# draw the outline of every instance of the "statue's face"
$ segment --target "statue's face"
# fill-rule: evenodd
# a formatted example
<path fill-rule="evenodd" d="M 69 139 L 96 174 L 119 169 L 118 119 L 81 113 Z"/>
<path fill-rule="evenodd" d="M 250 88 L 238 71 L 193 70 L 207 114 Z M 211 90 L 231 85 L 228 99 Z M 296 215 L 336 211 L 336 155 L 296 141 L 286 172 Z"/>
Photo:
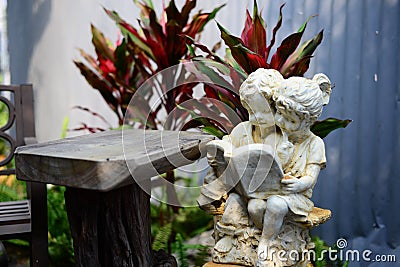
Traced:
<path fill-rule="evenodd" d="M 287 109 L 277 107 L 277 110 L 275 116 L 275 121 L 276 125 L 286 132 L 294 132 L 300 130 L 301 126 L 301 119 L 295 112 L 286 110 Z"/>
<path fill-rule="evenodd" d="M 273 114 L 268 102 L 264 96 L 260 93 L 259 92 L 255 92 L 255 93 L 247 97 L 245 101 L 245 106 L 249 113 L 249 121 L 254 125 L 265 127 L 274 126 L 274 114 Z"/>

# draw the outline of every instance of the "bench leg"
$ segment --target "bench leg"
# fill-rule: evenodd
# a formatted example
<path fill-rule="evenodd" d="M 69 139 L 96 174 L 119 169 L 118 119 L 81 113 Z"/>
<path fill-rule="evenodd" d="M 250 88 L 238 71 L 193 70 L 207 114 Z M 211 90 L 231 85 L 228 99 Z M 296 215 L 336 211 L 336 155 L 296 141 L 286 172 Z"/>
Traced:
<path fill-rule="evenodd" d="M 30 244 L 30 266 L 35 267 L 45 267 L 49 266 L 48 245 L 48 225 L 47 202 L 47 192 L 45 184 L 35 183 L 31 183 L 31 213 L 32 215 L 31 220 L 31 224 L 32 230 Z"/>
<path fill-rule="evenodd" d="M 101 192 L 90 190 L 71 188 L 67 188 L 65 193 L 66 205 L 72 236 L 74 241 L 75 265 L 78 266 L 152 266 L 153 257 L 151 247 L 150 218 L 150 206 L 149 197 L 137 184 L 133 184 L 107 192 Z"/>

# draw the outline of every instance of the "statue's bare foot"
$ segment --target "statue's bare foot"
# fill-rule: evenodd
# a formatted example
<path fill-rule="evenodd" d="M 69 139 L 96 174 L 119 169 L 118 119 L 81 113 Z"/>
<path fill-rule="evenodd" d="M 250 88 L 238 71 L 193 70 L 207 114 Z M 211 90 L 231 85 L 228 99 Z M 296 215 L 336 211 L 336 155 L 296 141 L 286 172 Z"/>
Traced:
<path fill-rule="evenodd" d="M 236 227 L 235 227 L 231 225 L 227 225 L 220 223 L 222 222 L 217 222 L 216 227 L 217 230 L 222 233 L 226 235 L 234 235 L 235 233 Z"/>
<path fill-rule="evenodd" d="M 233 237 L 229 235 L 228 235 L 226 236 L 225 236 L 218 241 L 214 247 L 215 250 L 221 253 L 226 253 L 230 251 L 232 249 Z"/>

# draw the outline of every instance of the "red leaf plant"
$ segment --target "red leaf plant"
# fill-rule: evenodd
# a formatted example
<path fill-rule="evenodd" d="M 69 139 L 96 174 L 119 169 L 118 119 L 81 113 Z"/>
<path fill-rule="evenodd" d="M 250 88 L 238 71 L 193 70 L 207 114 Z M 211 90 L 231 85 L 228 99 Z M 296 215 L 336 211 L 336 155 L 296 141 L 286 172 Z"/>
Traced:
<path fill-rule="evenodd" d="M 189 42 L 193 49 L 191 50 L 192 60 L 205 63 L 204 66 L 205 70 L 208 62 L 212 61 L 224 64 L 234 69 L 237 72 L 230 72 L 237 77 L 231 77 L 233 82 L 230 88 L 237 88 L 233 91 L 221 90 L 218 93 L 213 90 L 205 90 L 207 98 L 214 98 L 228 105 L 233 107 L 243 120 L 247 120 L 248 117 L 247 112 L 242 106 L 238 99 L 237 90 L 245 77 L 259 68 L 269 68 L 278 70 L 285 78 L 296 76 L 303 76 L 308 69 L 312 57 L 314 52 L 321 42 L 323 37 L 323 29 L 315 37 L 300 44 L 304 32 L 311 17 L 308 18 L 300 27 L 297 32 L 291 34 L 284 39 L 271 56 L 276 40 L 276 36 L 282 24 L 283 19 L 282 12 L 285 3 L 280 8 L 278 21 L 272 31 L 272 37 L 267 47 L 267 34 L 263 19 L 258 10 L 257 1 L 254 0 L 253 14 L 252 17 L 247 9 L 246 12 L 246 21 L 240 37 L 237 37 L 229 33 L 222 25 L 218 24 L 222 39 L 228 48 L 225 59 L 221 59 L 213 50 L 209 50 L 206 46 L 188 37 Z M 316 122 L 312 129 L 315 134 L 324 137 L 332 131 L 336 129 L 346 127 L 352 120 L 342 120 L 330 118 L 325 120 Z M 219 132 L 218 137 L 229 133 L 214 123 L 214 128 L 211 132 Z M 196 47 L 206 54 L 200 56 L 195 54 Z M 219 75 L 208 68 L 207 72 L 213 72 L 214 76 Z M 205 75 L 210 75 L 205 71 Z"/>
<path fill-rule="evenodd" d="M 179 64 L 182 59 L 190 58 L 185 36 L 197 39 L 207 23 L 214 18 L 217 13 L 223 6 L 218 7 L 209 13 L 199 12 L 191 17 L 190 14 L 196 6 L 196 0 L 187 0 L 179 11 L 174 0 L 169 1 L 168 6 L 164 7 L 159 19 L 154 9 L 151 0 L 143 2 L 134 1 L 140 9 L 139 27 L 135 27 L 120 17 L 116 11 L 104 9 L 107 15 L 115 22 L 122 34 L 122 38 L 115 46 L 104 35 L 100 30 L 93 25 L 91 27 L 93 44 L 95 49 L 96 58 L 83 51 L 79 50 L 83 61 L 79 60 L 73 61 L 89 84 L 100 93 L 102 97 L 118 118 L 119 126 L 123 125 L 125 116 L 130 100 L 144 82 L 160 71 L 172 66 Z M 178 105 L 193 95 L 192 89 L 195 85 L 182 86 L 169 91 L 161 92 L 160 96 L 162 105 L 149 114 L 146 122 L 139 123 L 139 127 L 156 129 L 160 127 L 156 119 L 159 111 L 164 109 L 168 115 Z M 153 94 L 149 92 L 143 99 L 144 103 L 148 103 Z M 81 130 L 88 127 L 80 127 Z"/>

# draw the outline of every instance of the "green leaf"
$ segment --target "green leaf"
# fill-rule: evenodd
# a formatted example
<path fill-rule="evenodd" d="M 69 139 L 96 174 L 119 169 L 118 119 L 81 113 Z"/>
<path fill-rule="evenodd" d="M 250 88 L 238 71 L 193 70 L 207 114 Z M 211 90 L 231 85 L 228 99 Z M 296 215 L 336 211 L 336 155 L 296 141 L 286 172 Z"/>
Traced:
<path fill-rule="evenodd" d="M 205 25 L 211 20 L 215 18 L 216 15 L 219 11 L 221 9 L 225 6 L 225 4 L 216 8 L 210 13 L 197 13 L 193 18 L 189 25 L 186 28 L 183 33 L 192 37 L 199 33 L 203 30 Z"/>
<path fill-rule="evenodd" d="M 161 227 L 156 235 L 152 245 L 152 249 L 157 251 L 158 250 L 162 249 L 165 250 L 167 249 L 168 241 L 171 235 L 172 231 L 172 223 L 168 223 Z"/>
<path fill-rule="evenodd" d="M 298 30 L 298 32 L 304 32 L 308 23 L 312 18 L 316 16 L 317 15 L 313 15 L 309 17 L 308 18 L 303 24 L 302 24 Z"/>
<path fill-rule="evenodd" d="M 214 126 L 205 126 L 207 127 L 203 127 L 202 130 L 206 133 L 213 135 L 221 139 L 225 134 L 216 127 Z"/>
<path fill-rule="evenodd" d="M 195 57 L 196 56 L 194 47 L 192 45 L 186 44 L 186 46 L 189 52 L 189 54 L 191 57 Z"/>
<path fill-rule="evenodd" d="M 277 24 L 276 25 L 273 30 L 272 37 L 272 38 L 268 47 L 267 48 L 265 58 L 268 58 L 270 51 L 274 44 L 275 44 L 276 36 L 277 31 L 279 30 L 282 24 L 283 17 L 282 12 L 282 10 L 285 5 L 285 4 L 286 3 L 282 4 L 280 8 L 280 12 Z"/>
<path fill-rule="evenodd" d="M 104 9 L 107 15 L 116 22 L 118 27 L 120 28 L 121 32 L 124 36 L 128 37 L 142 50 L 149 56 L 154 60 L 155 60 L 154 54 L 150 48 L 146 43 L 146 41 L 143 37 L 139 35 L 138 31 L 131 25 L 122 19 L 120 17 L 117 12 L 106 9 Z"/>
<path fill-rule="evenodd" d="M 185 246 L 183 238 L 181 234 L 179 233 L 177 233 L 176 237 L 175 248 L 175 252 L 176 252 L 178 256 L 179 266 L 184 267 L 189 267 L 188 258 L 187 248 Z"/>
<path fill-rule="evenodd" d="M 271 60 L 270 67 L 277 70 L 280 70 L 283 65 L 291 54 L 295 51 L 299 44 L 303 34 L 303 32 L 298 32 L 293 34 L 292 34 L 284 39 L 274 55 L 272 56 Z"/>
<path fill-rule="evenodd" d="M 247 76 L 247 72 L 246 74 L 243 69 L 233 57 L 232 54 L 231 50 L 228 48 L 227 47 L 225 55 L 225 59 L 230 66 L 239 73 L 240 73 L 243 78 L 243 82 Z"/>
<path fill-rule="evenodd" d="M 104 37 L 103 33 L 99 30 L 93 25 L 91 25 L 92 37 L 92 42 L 96 50 L 96 53 L 101 56 L 105 58 L 109 59 L 113 61 L 114 59 L 113 49 L 111 49 L 106 38 Z"/>
<path fill-rule="evenodd" d="M 288 57 L 286 61 L 279 70 L 286 78 L 292 76 L 296 75 L 298 76 L 302 76 L 308 68 L 309 59 L 322 41 L 323 37 L 323 29 L 312 39 L 305 42 L 294 52 Z M 305 65 L 307 66 L 304 70 L 304 64 L 298 64 L 302 61 L 307 62 L 303 59 L 307 59 L 308 58 L 308 63 Z M 293 68 L 297 64 L 297 68 Z"/>
<path fill-rule="evenodd" d="M 318 121 L 314 123 L 311 127 L 311 131 L 316 135 L 322 138 L 326 137 L 329 133 L 335 130 L 340 128 L 344 128 L 353 121 L 349 119 L 343 120 L 342 120 L 334 118 L 329 118 L 322 121 Z"/>
<path fill-rule="evenodd" d="M 63 121 L 61 133 L 60 138 L 62 139 L 66 138 L 68 130 L 69 121 L 69 117 L 67 116 L 65 116 Z"/>
<path fill-rule="evenodd" d="M 199 64 L 196 64 L 196 66 L 199 71 L 198 73 L 205 75 L 210 81 L 211 83 L 216 84 L 220 86 L 222 86 L 226 88 L 232 88 L 232 85 L 225 79 L 221 76 L 213 69 L 206 65 L 204 61 L 203 62 L 199 62 Z"/>

